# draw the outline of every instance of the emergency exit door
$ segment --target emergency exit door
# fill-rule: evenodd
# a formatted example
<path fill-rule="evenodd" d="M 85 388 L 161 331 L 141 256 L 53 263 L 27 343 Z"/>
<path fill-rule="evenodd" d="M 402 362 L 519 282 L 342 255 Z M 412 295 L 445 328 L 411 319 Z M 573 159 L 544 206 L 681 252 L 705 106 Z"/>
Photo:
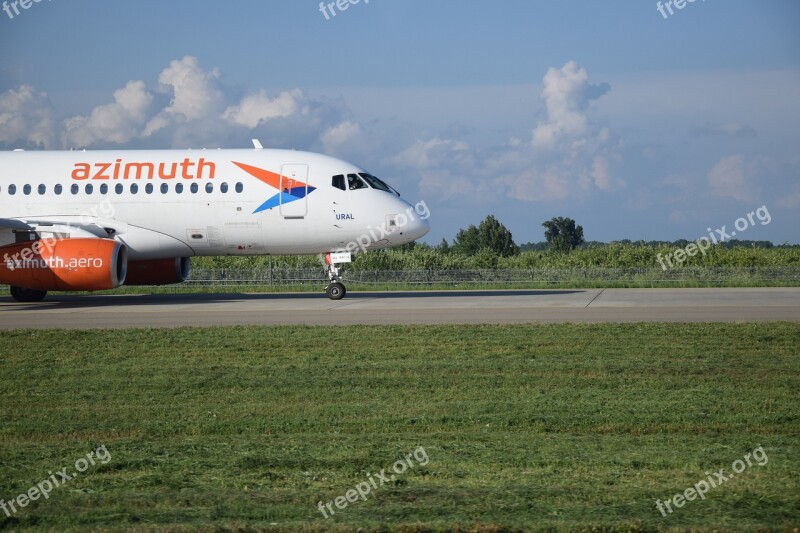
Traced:
<path fill-rule="evenodd" d="M 279 209 L 282 217 L 289 219 L 300 219 L 305 217 L 308 212 L 308 204 L 307 200 L 309 192 L 313 191 L 313 187 L 309 187 L 308 180 L 308 165 L 300 164 L 286 164 L 281 167 L 281 189 Z"/>

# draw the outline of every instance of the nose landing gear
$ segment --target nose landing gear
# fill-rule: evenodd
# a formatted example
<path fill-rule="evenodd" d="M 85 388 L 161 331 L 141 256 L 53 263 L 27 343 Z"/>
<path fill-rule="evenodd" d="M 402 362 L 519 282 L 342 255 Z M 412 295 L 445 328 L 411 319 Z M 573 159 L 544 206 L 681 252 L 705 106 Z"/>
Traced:
<path fill-rule="evenodd" d="M 327 297 L 332 300 L 340 300 L 345 297 L 347 291 L 345 286 L 339 281 L 339 271 L 335 263 L 347 263 L 352 262 L 352 255 L 347 252 L 330 252 L 325 255 L 326 268 L 326 272 L 330 280 L 330 284 L 325 289 Z"/>
<path fill-rule="evenodd" d="M 326 294 L 330 300 L 341 300 L 346 294 L 346 287 L 340 282 L 336 281 L 329 284 L 326 288 Z"/>

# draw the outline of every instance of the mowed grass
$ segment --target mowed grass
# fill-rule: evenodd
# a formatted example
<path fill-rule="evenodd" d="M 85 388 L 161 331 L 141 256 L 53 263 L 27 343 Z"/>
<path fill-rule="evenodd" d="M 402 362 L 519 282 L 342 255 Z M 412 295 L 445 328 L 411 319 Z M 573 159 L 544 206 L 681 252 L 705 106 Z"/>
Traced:
<path fill-rule="evenodd" d="M 300 327 L 95 331 L 0 331 L 0 498 L 9 501 L 47 477 L 103 445 L 112 456 L 8 518 L 0 510 L 0 530 L 252 531 L 364 531 L 669 530 L 789 530 L 800 527 L 800 324 L 766 324 L 345 327 Z M 729 475 L 732 463 L 762 445 L 769 462 L 757 464 L 665 517 L 654 506 L 723 468 Z M 422 446 L 429 460 L 424 466 L 418 463 L 393 480 L 326 519 L 316 504 L 331 501 Z"/>

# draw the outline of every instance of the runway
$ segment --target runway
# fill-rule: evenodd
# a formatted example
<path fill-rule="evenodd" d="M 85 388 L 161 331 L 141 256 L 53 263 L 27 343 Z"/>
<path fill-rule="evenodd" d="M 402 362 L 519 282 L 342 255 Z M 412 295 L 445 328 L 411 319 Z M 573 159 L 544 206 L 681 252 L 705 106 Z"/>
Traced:
<path fill-rule="evenodd" d="M 0 298 L 0 329 L 35 328 L 57 328 L 80 329 L 139 327 L 167 328 L 189 326 L 236 325 L 473 324 L 675 322 L 800 321 L 800 288 L 724 288 L 720 289 L 593 289 L 481 291 L 354 292 L 341 301 L 330 301 L 321 293 L 265 294 L 188 294 L 79 296 L 51 295 L 41 304 L 19 304 L 6 297 Z"/>

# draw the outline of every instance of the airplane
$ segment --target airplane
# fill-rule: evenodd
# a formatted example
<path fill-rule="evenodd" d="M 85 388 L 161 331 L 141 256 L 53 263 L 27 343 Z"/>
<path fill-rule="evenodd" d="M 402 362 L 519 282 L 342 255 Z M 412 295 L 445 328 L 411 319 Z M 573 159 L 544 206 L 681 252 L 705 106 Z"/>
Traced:
<path fill-rule="evenodd" d="M 191 256 L 303 255 L 324 254 L 329 283 L 324 291 L 334 301 L 347 295 L 336 264 L 351 262 L 354 253 L 411 243 L 429 232 L 429 212 L 423 201 L 413 206 L 394 189 L 362 168 L 332 157 L 303 151 L 266 149 L 254 138 L 252 149 L 180 150 L 12 151 L 0 152 L 0 284 L 9 285 L 12 298 L 19 302 L 41 302 L 49 291 L 94 291 L 112 289 L 125 285 L 165 285 L 187 281 Z"/>

